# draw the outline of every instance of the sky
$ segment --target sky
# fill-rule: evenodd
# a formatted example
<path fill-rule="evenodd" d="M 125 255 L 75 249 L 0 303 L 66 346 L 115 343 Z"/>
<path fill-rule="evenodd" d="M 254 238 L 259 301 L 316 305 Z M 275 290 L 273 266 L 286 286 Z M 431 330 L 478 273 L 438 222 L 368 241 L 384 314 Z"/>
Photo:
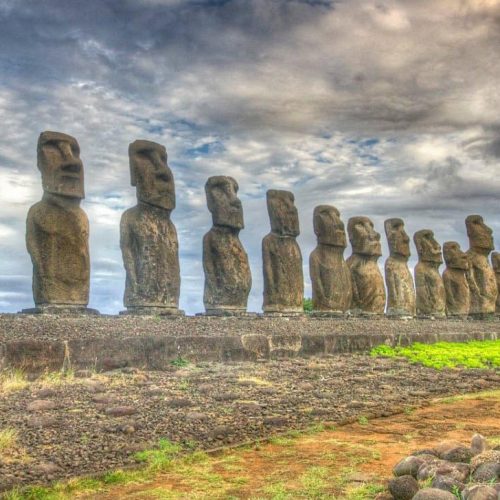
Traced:
<path fill-rule="evenodd" d="M 403 217 L 409 235 L 422 228 L 432 229 L 441 244 L 451 239 L 468 248 L 464 220 L 467 215 L 479 213 L 494 231 L 496 246 L 500 248 L 500 0 L 88 0 L 81 2 L 62 0 L 0 0 L 0 312 L 14 312 L 32 305 L 31 262 L 25 247 L 25 222 L 28 209 L 43 195 L 35 158 L 38 135 L 45 130 L 66 132 L 78 140 L 85 169 L 86 199 L 81 203 L 90 220 L 91 283 L 90 305 L 107 314 L 121 311 L 125 277 L 119 245 L 119 222 L 122 212 L 136 203 L 135 189 L 130 186 L 127 145 L 139 138 L 164 144 L 176 183 L 177 207 L 171 216 L 179 235 L 181 275 L 180 307 L 190 314 L 203 311 L 202 236 L 212 227 L 203 188 L 208 176 L 229 175 L 238 180 L 246 224 L 239 236 L 248 253 L 254 281 L 248 310 L 260 312 L 262 303 L 261 239 L 270 231 L 265 199 L 267 189 L 286 189 L 294 192 L 300 218 L 306 296 L 310 296 L 308 258 L 316 243 L 312 223 L 313 207 L 321 203 L 337 206 L 344 221 L 355 215 L 368 215 L 382 235 L 383 263 L 389 253 L 382 223 L 388 217 Z M 412 243 L 411 267 L 415 264 L 416 250 Z"/>

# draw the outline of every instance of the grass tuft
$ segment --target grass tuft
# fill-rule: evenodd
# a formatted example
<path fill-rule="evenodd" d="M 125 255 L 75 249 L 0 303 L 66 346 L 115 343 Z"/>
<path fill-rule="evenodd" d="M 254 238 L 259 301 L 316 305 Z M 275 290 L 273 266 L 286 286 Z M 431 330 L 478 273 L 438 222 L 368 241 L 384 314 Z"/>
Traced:
<path fill-rule="evenodd" d="M 10 371 L 0 372 L 0 393 L 10 393 L 19 391 L 24 389 L 29 386 L 29 382 L 27 379 L 25 374 L 20 370 L 14 370 Z"/>

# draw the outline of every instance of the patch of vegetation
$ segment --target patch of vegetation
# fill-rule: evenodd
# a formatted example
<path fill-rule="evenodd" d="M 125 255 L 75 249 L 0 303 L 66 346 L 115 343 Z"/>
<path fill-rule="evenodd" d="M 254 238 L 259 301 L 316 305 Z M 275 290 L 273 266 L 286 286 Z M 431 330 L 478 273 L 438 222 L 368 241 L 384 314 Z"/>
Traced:
<path fill-rule="evenodd" d="M 313 299 L 304 297 L 303 302 L 303 309 L 305 313 L 311 313 L 313 310 L 313 305 L 312 300 Z"/>
<path fill-rule="evenodd" d="M 175 445 L 166 439 L 160 439 L 156 449 L 143 451 L 136 453 L 134 458 L 139 462 L 146 463 L 149 468 L 153 470 L 161 470 L 167 468 L 175 457 L 178 456 L 182 449 L 179 445 Z"/>
<path fill-rule="evenodd" d="M 415 343 L 407 347 L 390 347 L 385 345 L 381 345 L 372 349 L 371 356 L 394 357 L 402 357 L 406 358 L 413 363 L 418 363 L 435 369 L 452 368 L 488 369 L 500 367 L 500 340 L 494 341 L 472 341 L 463 343 L 440 342 L 433 344 L 429 344 Z"/>
<path fill-rule="evenodd" d="M 243 384 L 247 383 L 252 384 L 258 386 L 273 386 L 272 382 L 266 380 L 258 377 L 252 376 L 239 376 L 238 381 L 238 383 Z"/>
<path fill-rule="evenodd" d="M 8 453 L 12 449 L 16 448 L 18 439 L 18 431 L 12 428 L 6 428 L 1 430 L 0 431 L 0 458 Z"/>
<path fill-rule="evenodd" d="M 369 423 L 369 421 L 367 417 L 362 415 L 358 417 L 358 423 L 361 425 L 368 425 Z"/>
<path fill-rule="evenodd" d="M 377 494 L 383 492 L 385 489 L 383 485 L 377 484 L 373 484 L 363 484 L 362 486 L 356 487 L 348 491 L 346 498 L 348 500 L 371 500 L 376 497 Z"/>
<path fill-rule="evenodd" d="M 170 361 L 170 364 L 173 366 L 181 368 L 190 365 L 190 361 L 187 360 L 179 356 L 175 359 Z"/>
<path fill-rule="evenodd" d="M 7 393 L 16 392 L 24 389 L 28 387 L 30 383 L 27 379 L 25 374 L 20 370 L 14 370 L 10 371 L 5 371 L 0 373 L 0 393 Z"/>

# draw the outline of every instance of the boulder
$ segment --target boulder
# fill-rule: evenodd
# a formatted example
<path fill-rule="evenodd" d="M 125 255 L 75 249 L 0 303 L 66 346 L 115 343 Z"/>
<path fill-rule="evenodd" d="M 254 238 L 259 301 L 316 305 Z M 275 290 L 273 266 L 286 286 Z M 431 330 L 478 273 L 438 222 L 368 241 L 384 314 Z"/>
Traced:
<path fill-rule="evenodd" d="M 411 500 L 418 491 L 419 490 L 419 486 L 416 480 L 413 476 L 409 475 L 403 475 L 390 480 L 388 487 L 390 492 L 395 500 Z"/>

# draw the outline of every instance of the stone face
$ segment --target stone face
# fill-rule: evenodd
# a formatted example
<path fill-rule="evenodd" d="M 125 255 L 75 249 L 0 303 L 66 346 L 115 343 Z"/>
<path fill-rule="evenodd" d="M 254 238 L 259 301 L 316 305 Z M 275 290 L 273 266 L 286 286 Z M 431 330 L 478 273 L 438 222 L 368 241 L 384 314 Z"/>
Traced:
<path fill-rule="evenodd" d="M 416 302 L 416 308 L 417 316 L 430 317 L 444 317 L 446 308 L 446 295 L 442 278 L 439 272 L 439 267 L 442 263 L 441 247 L 435 239 L 432 231 L 427 229 L 418 231 L 414 235 L 414 240 L 418 255 L 419 261 L 415 268 Z"/>
<path fill-rule="evenodd" d="M 470 309 L 470 291 L 467 273 L 469 266 L 467 254 L 461 250 L 460 245 L 456 242 L 445 242 L 443 246 L 443 254 L 446 265 L 447 266 L 442 276 L 446 294 L 446 312 L 448 316 L 467 316 Z"/>
<path fill-rule="evenodd" d="M 395 500 L 411 500 L 418 491 L 419 487 L 418 483 L 414 477 L 410 475 L 404 475 L 392 479 L 389 481 L 388 488 Z"/>
<path fill-rule="evenodd" d="M 268 190 L 267 195 L 267 204 L 271 225 L 271 232 L 263 238 L 262 245 L 264 284 L 264 296 L 263 309 L 265 313 L 302 313 L 304 289 L 301 252 L 295 238 L 299 235 L 299 222 L 297 210 L 294 204 L 294 197 L 291 192 L 278 190 Z"/>
<path fill-rule="evenodd" d="M 471 300 L 470 315 L 477 315 L 490 314 L 495 312 L 496 302 L 498 294 L 497 284 L 495 273 L 489 263 L 488 256 L 494 248 L 492 231 L 484 222 L 481 216 L 477 215 L 471 215 L 467 217 L 465 222 L 470 245 L 467 254 L 469 258 L 469 283 L 471 295 Z"/>
<path fill-rule="evenodd" d="M 493 252 L 491 256 L 491 260 L 493 269 L 495 273 L 498 294 L 497 295 L 495 311 L 497 314 L 500 313 L 500 253 L 496 252 Z"/>
<path fill-rule="evenodd" d="M 348 233 L 352 248 L 352 255 L 346 260 L 350 269 L 353 288 L 352 308 L 354 312 L 373 314 L 384 314 L 386 295 L 383 277 L 377 265 L 377 261 L 381 255 L 380 234 L 374 230 L 373 222 L 367 217 L 359 216 L 350 218 L 348 222 Z"/>
<path fill-rule="evenodd" d="M 239 232 L 244 226 L 242 205 L 237 196 L 238 184 L 232 177 L 217 176 L 209 178 L 205 186 L 208 207 L 213 219 L 213 226 L 203 239 L 203 264 L 205 275 L 204 302 L 207 313 L 238 313 L 245 312 L 252 281 L 248 257 L 239 239 Z"/>
<path fill-rule="evenodd" d="M 167 155 L 164 147 L 153 142 L 138 140 L 129 145 L 129 154 L 131 177 L 131 185 L 136 186 L 138 204 L 122 214 L 120 226 L 120 242 L 126 275 L 124 303 L 130 313 L 179 314 L 178 305 L 180 290 L 180 276 L 177 232 L 170 218 L 170 213 L 175 207 L 175 191 L 173 175 L 167 164 Z"/>
<path fill-rule="evenodd" d="M 33 291 L 34 301 L 38 308 L 50 307 L 52 312 L 73 307 L 84 309 L 88 303 L 89 295 L 90 265 L 88 240 L 89 236 L 89 226 L 86 214 L 80 207 L 80 203 L 84 196 L 83 165 L 79 156 L 80 152 L 77 140 L 66 134 L 55 132 L 42 132 L 39 137 L 37 149 L 38 167 L 41 172 L 44 192 L 42 200 L 31 207 L 27 216 L 26 243 L 33 265 Z"/>
<path fill-rule="evenodd" d="M 340 213 L 335 207 L 326 205 L 315 206 L 313 218 L 314 231 L 317 237 L 317 246 L 310 255 L 309 264 L 310 275 L 312 286 L 312 299 L 314 311 L 337 312 L 345 312 L 350 308 L 352 299 L 352 284 L 350 271 L 344 259 L 344 251 L 347 245 L 344 225 L 340 218 Z"/>
<path fill-rule="evenodd" d="M 410 256 L 410 239 L 405 231 L 403 219 L 393 218 L 385 221 L 384 226 L 389 246 L 390 254 L 385 263 L 385 278 L 387 289 L 387 315 L 392 316 L 415 316 L 415 294 L 413 278 L 407 264 Z"/>

